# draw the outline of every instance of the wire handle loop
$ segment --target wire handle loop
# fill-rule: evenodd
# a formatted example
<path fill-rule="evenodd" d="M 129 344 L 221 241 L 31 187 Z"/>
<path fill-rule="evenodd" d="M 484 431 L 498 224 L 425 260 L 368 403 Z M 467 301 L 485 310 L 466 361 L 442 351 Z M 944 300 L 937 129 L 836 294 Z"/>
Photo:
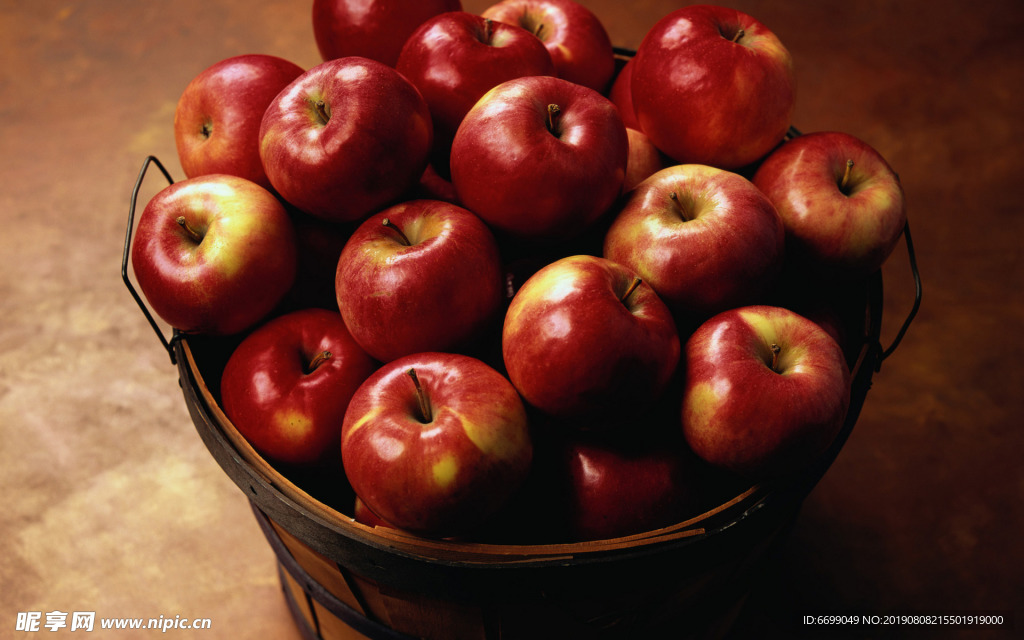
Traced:
<path fill-rule="evenodd" d="M 915 282 L 915 297 L 913 305 L 908 315 L 890 346 L 881 352 L 875 368 L 876 372 L 880 370 L 882 362 L 891 355 L 899 345 L 908 330 L 911 323 L 917 314 L 921 304 L 922 296 L 922 283 L 910 230 L 909 222 L 906 222 L 903 232 L 907 248 L 911 271 Z"/>
<path fill-rule="evenodd" d="M 122 280 L 148 321 L 169 355 L 172 365 L 177 365 L 174 347 L 175 343 L 181 338 L 178 330 L 173 330 L 172 338 L 168 340 L 129 278 L 128 269 L 138 195 L 150 165 L 155 164 L 170 185 L 175 183 L 167 170 L 157 158 L 151 155 L 145 159 L 132 192 L 128 217 L 122 261 Z"/>

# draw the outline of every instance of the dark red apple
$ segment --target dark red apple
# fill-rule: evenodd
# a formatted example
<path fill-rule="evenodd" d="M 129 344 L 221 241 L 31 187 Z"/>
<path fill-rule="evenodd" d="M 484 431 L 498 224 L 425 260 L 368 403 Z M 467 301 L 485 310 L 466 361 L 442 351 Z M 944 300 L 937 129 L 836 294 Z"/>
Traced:
<path fill-rule="evenodd" d="M 626 127 L 640 131 L 640 125 L 637 119 L 633 105 L 631 76 L 633 61 L 631 57 L 619 71 L 608 93 L 608 97 L 617 107 Z"/>
<path fill-rule="evenodd" d="M 455 350 L 468 344 L 499 320 L 503 299 L 503 270 L 496 240 L 487 226 L 476 216 L 464 208 L 441 201 L 418 200 L 398 204 L 370 217 L 357 228 L 346 244 L 338 261 L 335 281 L 338 306 L 352 335 L 369 354 L 384 362 L 417 352 Z"/>
<path fill-rule="evenodd" d="M 323 61 L 344 57 L 358 56 L 369 58 L 391 66 L 396 64 L 401 50 L 406 40 L 421 23 L 438 14 L 450 11 L 462 11 L 461 0 L 312 0 L 312 22 L 314 38 Z"/>
<path fill-rule="evenodd" d="M 863 141 L 849 134 L 831 131 L 811 133 L 797 137 L 778 148 L 758 168 L 752 180 L 774 204 L 782 219 L 786 230 L 787 252 L 797 269 L 820 276 L 847 279 L 861 278 L 881 268 L 899 240 L 906 224 L 904 192 L 897 174 L 879 152 Z"/>
<path fill-rule="evenodd" d="M 451 158 L 452 181 L 463 204 L 502 234 L 522 239 L 549 242 L 580 235 L 617 200 L 624 180 L 628 150 L 627 132 L 613 103 L 595 91 L 559 78 L 536 76 L 509 80 L 488 91 L 465 117 L 454 139 Z"/>
<path fill-rule="evenodd" d="M 242 340 L 232 353 L 221 376 L 221 401 L 225 413 L 242 435 L 262 454 L 270 460 L 287 464 L 312 466 L 337 457 L 340 445 L 341 427 L 349 401 L 356 390 L 379 365 L 352 339 L 339 313 L 323 309 L 304 309 L 279 316 L 260 326 Z"/>
<path fill-rule="evenodd" d="M 671 313 L 649 285 L 640 281 L 630 269 L 604 258 L 581 255 L 563 258 L 540 269 L 522 285 L 507 310 L 502 333 L 502 354 L 510 380 L 530 405 L 549 415 L 563 417 L 581 429 L 605 429 L 614 417 L 651 403 L 663 392 L 679 361 L 680 342 Z"/>
<path fill-rule="evenodd" d="M 681 163 L 699 163 L 732 170 L 744 167 L 765 156 L 782 140 L 790 126 L 795 100 L 795 76 L 791 54 L 766 26 L 743 12 L 719 6 L 691 5 L 671 12 L 655 24 L 644 37 L 633 60 L 630 79 L 633 105 L 640 129 L 666 154 Z"/>
<path fill-rule="evenodd" d="M 598 17 L 588 8 L 572 0 L 502 0 L 482 11 L 483 17 L 520 26 L 533 33 L 544 43 L 551 55 L 558 77 L 604 93 L 613 77 L 615 65 L 614 52 L 608 33 Z"/>
<path fill-rule="evenodd" d="M 265 110 L 278 93 L 303 73 L 303 69 L 291 62 L 275 56 L 260 54 L 251 54 L 232 57 L 218 62 L 199 73 L 187 86 L 178 101 L 174 119 L 174 135 L 180 163 L 185 174 L 189 178 L 207 174 L 230 174 L 250 180 L 267 189 L 271 188 L 259 156 L 259 130 Z"/>
<path fill-rule="evenodd" d="M 388 523 L 378 516 L 371 510 L 366 505 L 357 495 L 354 500 L 353 509 L 353 518 L 360 523 L 369 526 L 376 527 L 395 528 L 389 523 Z"/>
<path fill-rule="evenodd" d="M 629 267 L 645 280 L 672 309 L 681 325 L 691 328 L 712 315 L 728 308 L 758 302 L 768 293 L 781 269 L 784 253 L 784 234 L 781 220 L 768 198 L 748 180 L 735 173 L 703 165 L 676 165 L 657 172 L 636 187 L 612 223 L 604 239 L 604 256 Z"/>
<path fill-rule="evenodd" d="M 459 354 L 424 353 L 403 357 L 380 368 L 354 394 L 343 422 L 341 453 L 345 471 L 353 490 L 375 515 L 399 528 L 432 537 L 447 537 L 473 531 L 501 508 L 525 481 L 532 461 L 532 446 L 526 412 L 518 393 L 505 377 L 479 360 Z"/>
<path fill-rule="evenodd" d="M 418 182 L 426 167 L 432 142 L 432 127 L 428 107 L 415 87 L 393 68 L 367 58 L 347 57 L 325 62 L 307 71 L 281 92 L 267 108 L 260 128 L 260 155 L 267 175 L 275 190 L 288 202 L 307 213 L 334 222 L 349 222 L 358 220 L 396 200 Z"/>
<path fill-rule="evenodd" d="M 280 302 L 293 284 L 297 270 L 296 239 L 292 222 L 284 207 L 273 194 L 249 180 L 225 174 L 210 174 L 174 183 L 160 191 L 149 201 L 138 220 L 131 255 L 133 269 L 142 293 L 156 314 L 169 324 L 183 332 L 226 335 L 242 332 L 267 316 Z"/>
<path fill-rule="evenodd" d="M 693 333 L 685 346 L 685 390 L 681 414 L 683 433 L 692 450 L 711 465 L 742 475 L 755 481 L 795 472 L 814 460 L 833 442 L 843 424 L 850 401 L 850 374 L 840 345 L 819 325 L 787 309 L 769 306 L 754 306 L 728 310 L 711 318 Z"/>
<path fill-rule="evenodd" d="M 314 307 L 337 311 L 335 284 L 335 273 L 338 261 L 345 244 L 356 227 L 357 223 L 334 223 L 307 214 L 293 207 L 289 207 L 289 214 L 293 222 L 298 250 L 298 266 L 294 284 L 282 303 L 283 311 L 291 311 Z"/>
<path fill-rule="evenodd" d="M 678 523 L 700 513 L 703 497 L 699 470 L 702 464 L 681 440 L 665 438 L 626 440 L 622 438 L 610 440 L 575 434 L 555 442 L 560 469 L 554 477 L 559 480 L 549 488 L 567 520 L 567 532 L 573 542 L 613 538 L 637 534 Z"/>
<path fill-rule="evenodd" d="M 462 206 L 457 193 L 450 180 L 441 175 L 432 164 L 429 163 L 419 181 L 406 196 L 407 200 L 423 199 L 443 201 Z"/>
<path fill-rule="evenodd" d="M 642 182 L 662 169 L 672 164 L 654 145 L 648 137 L 639 130 L 627 128 L 628 146 L 628 155 L 625 178 L 622 189 L 624 193 L 631 191 Z"/>
<path fill-rule="evenodd" d="M 520 27 L 495 21 L 466 12 L 446 12 L 426 21 L 407 39 L 395 68 L 417 87 L 429 106 L 433 121 L 434 135 L 433 163 L 443 175 L 447 175 L 452 142 L 459 125 L 466 114 L 487 91 L 504 81 L 525 76 L 554 75 L 555 69 L 548 51 L 536 37 Z"/>

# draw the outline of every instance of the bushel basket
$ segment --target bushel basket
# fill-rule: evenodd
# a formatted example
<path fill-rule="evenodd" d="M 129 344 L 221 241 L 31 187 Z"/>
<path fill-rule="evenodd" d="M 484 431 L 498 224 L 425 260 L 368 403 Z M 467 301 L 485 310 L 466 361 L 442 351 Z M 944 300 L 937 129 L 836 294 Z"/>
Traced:
<path fill-rule="evenodd" d="M 251 503 L 254 515 L 276 555 L 282 588 L 300 631 L 308 638 L 434 639 L 643 638 L 714 637 L 728 629 L 760 568 L 786 536 L 803 501 L 838 454 L 858 418 L 875 371 L 898 344 L 918 307 L 921 292 L 908 228 L 904 233 L 917 286 L 915 305 L 892 345 L 884 351 L 879 342 L 882 314 L 882 275 L 877 272 L 856 288 L 854 304 L 864 312 L 859 351 L 849 356 L 853 362 L 851 404 L 840 436 L 818 460 L 798 476 L 748 487 L 707 512 L 675 525 L 622 538 L 570 544 L 491 544 L 424 539 L 396 530 L 368 526 L 318 500 L 272 466 L 250 446 L 220 408 L 218 392 L 221 371 L 238 339 L 189 336 L 175 330 L 168 340 L 131 283 L 127 270 L 137 195 L 149 167 L 155 163 L 169 183 L 173 180 L 156 158 L 145 160 L 132 196 L 122 266 L 122 278 L 177 366 L 184 397 L 198 434 L 218 463 Z"/>

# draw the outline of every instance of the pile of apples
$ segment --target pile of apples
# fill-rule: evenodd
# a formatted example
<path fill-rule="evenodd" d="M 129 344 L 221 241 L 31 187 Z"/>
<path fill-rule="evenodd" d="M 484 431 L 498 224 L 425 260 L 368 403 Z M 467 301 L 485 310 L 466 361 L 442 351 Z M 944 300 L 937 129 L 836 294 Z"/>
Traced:
<path fill-rule="evenodd" d="M 573 0 L 501 0 L 478 16 L 462 11 L 458 0 L 353 3 L 315 0 L 311 18 L 324 63 L 307 70 L 274 56 L 255 54 L 224 59 L 198 74 L 180 97 L 173 128 L 185 178 L 150 200 L 137 225 L 131 261 L 140 287 L 155 312 L 180 332 L 237 339 L 220 380 L 220 399 L 226 415 L 261 454 L 285 470 L 312 469 L 351 491 L 352 502 L 338 507 L 362 521 L 431 537 L 519 541 L 575 541 L 628 535 L 682 521 L 714 503 L 725 489 L 796 473 L 829 446 L 841 428 L 850 400 L 850 350 L 861 336 L 841 322 L 843 298 L 888 258 L 906 223 L 902 187 L 886 161 L 865 142 L 838 131 L 789 136 L 795 93 L 792 56 L 772 32 L 750 15 L 717 6 L 680 7 L 652 26 L 633 57 L 618 60 L 599 17 Z"/>

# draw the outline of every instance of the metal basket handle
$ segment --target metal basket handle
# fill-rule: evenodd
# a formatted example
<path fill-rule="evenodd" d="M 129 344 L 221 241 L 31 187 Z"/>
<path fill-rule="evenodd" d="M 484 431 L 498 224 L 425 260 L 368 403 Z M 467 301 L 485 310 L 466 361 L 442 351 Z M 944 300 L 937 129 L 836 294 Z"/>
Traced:
<path fill-rule="evenodd" d="M 174 328 L 170 341 L 166 337 L 145 303 L 130 280 L 128 273 L 135 214 L 137 203 L 138 195 L 150 165 L 155 163 L 169 184 L 173 185 L 174 181 L 162 163 L 154 156 L 148 156 L 142 166 L 131 196 L 122 261 L 122 280 L 148 321 L 169 355 L 172 365 L 177 364 L 174 348 L 175 343 L 181 338 L 180 333 Z"/>
<path fill-rule="evenodd" d="M 876 373 L 880 370 L 882 362 L 890 356 L 900 344 L 913 320 L 917 314 L 921 304 L 922 296 L 922 287 L 921 278 L 917 263 L 909 225 L 908 221 L 904 228 L 903 233 L 907 248 L 911 272 L 915 283 L 915 296 L 913 305 L 909 313 L 889 347 L 881 351 L 875 367 Z"/>

